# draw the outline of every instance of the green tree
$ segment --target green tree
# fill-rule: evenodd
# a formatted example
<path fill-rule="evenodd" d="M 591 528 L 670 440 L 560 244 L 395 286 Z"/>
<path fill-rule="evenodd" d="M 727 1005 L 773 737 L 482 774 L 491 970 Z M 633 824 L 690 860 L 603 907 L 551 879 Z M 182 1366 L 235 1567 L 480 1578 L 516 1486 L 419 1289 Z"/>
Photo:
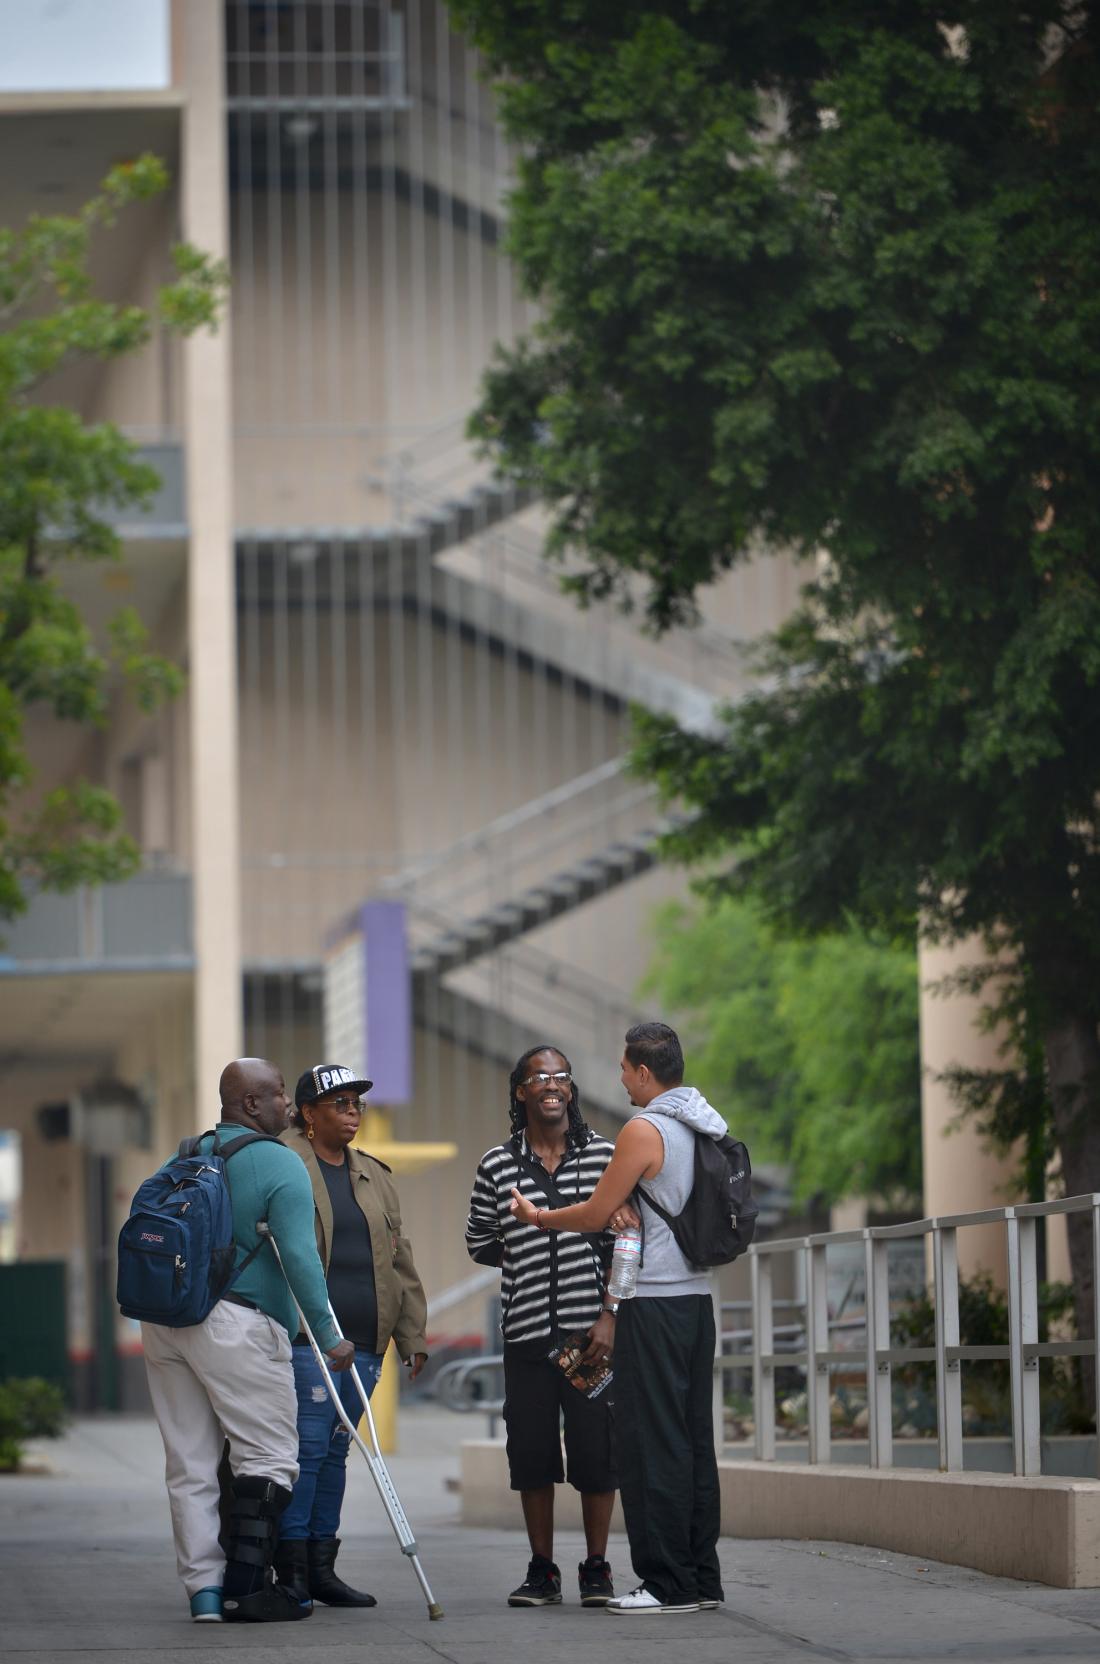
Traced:
<path fill-rule="evenodd" d="M 796 1196 L 836 1201 L 851 1196 L 881 1198 L 898 1207 L 911 1207 L 919 1197 L 921 1168 L 920 1081 L 916 964 L 914 950 L 875 942 L 855 931 L 807 940 L 782 937 L 767 924 L 752 901 L 726 896 L 713 906 L 665 905 L 655 921 L 659 946 L 643 987 L 675 1015 L 691 1056 L 691 1076 L 758 1159 L 791 1163 Z"/>
<path fill-rule="evenodd" d="M 110 171 L 99 191 L 76 215 L 34 216 L 21 228 L 0 229 L 0 920 L 24 908 L 23 885 L 28 879 L 58 890 L 128 876 L 139 864 L 139 851 L 121 829 L 120 806 L 107 790 L 83 779 L 56 787 L 31 809 L 27 792 L 35 776 L 25 732 L 26 713 L 37 707 L 63 722 L 104 723 L 113 689 L 123 681 L 146 710 L 182 686 L 179 670 L 146 647 L 146 631 L 132 608 L 121 608 L 111 620 L 106 644 L 96 645 L 76 606 L 65 595 L 59 574 L 66 562 L 117 560 L 121 544 L 109 521 L 110 512 L 145 502 L 160 483 L 155 470 L 136 459 L 133 446 L 111 423 L 87 424 L 74 410 L 48 402 L 49 379 L 77 359 L 109 361 L 137 350 L 148 340 L 155 318 L 182 334 L 214 324 L 227 279 L 223 266 L 186 243 L 172 249 L 175 277 L 160 290 L 156 313 L 96 296 L 88 262 L 97 233 L 122 234 L 115 223 L 128 206 L 165 190 L 169 176 L 159 159 L 146 155 Z"/>
<path fill-rule="evenodd" d="M 1093 0 L 850 3 L 689 0 L 451 0 L 500 77 L 502 111 L 523 155 L 511 213 L 511 249 L 543 320 L 530 339 L 496 361 L 474 426 L 507 473 L 543 493 L 555 517 L 552 545 L 588 556 L 581 593 L 613 592 L 632 573 L 649 579 L 647 617 L 657 627 L 690 611 L 698 587 L 764 541 L 807 558 L 803 605 L 762 654 L 760 692 L 729 712 L 720 738 L 688 736 L 653 718 L 642 723 L 642 764 L 701 813 L 678 847 L 691 859 L 737 847 L 728 888 L 756 895 L 770 918 L 802 931 L 835 930 L 845 918 L 898 935 L 916 919 L 931 940 L 982 938 L 1040 1043 L 1063 1182 L 1070 1193 L 1100 1190 L 1100 571 L 1100 298 L 1094 276 L 1100 265 L 1100 12 Z M 1087 1218 L 1069 1222 L 1079 1325 L 1091 1334 L 1091 1248 Z"/>

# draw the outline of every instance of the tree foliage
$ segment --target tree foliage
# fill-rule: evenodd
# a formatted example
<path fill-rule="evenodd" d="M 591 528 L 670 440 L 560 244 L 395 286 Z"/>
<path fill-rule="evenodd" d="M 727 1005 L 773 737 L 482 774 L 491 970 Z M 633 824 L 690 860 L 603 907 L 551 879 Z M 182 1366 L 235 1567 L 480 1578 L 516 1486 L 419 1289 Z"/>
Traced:
<path fill-rule="evenodd" d="M 1063 1180 L 1070 1192 L 1100 1189 L 1100 688 L 1100 215 L 1100 11 L 1095 3 L 897 0 L 870 6 L 827 0 L 791 7 L 727 0 L 452 0 L 500 76 L 503 112 L 523 153 L 511 214 L 511 248 L 543 322 L 492 369 L 474 427 L 506 472 L 541 491 L 555 512 L 554 543 L 588 557 L 581 589 L 599 594 L 641 573 L 656 627 L 690 611 L 699 587 L 763 542 L 805 558 L 804 602 L 762 654 L 760 692 L 728 713 L 721 737 L 689 736 L 654 718 L 642 723 L 640 757 L 647 771 L 700 810 L 679 851 L 695 859 L 737 846 L 727 887 L 756 896 L 770 918 L 798 931 L 835 930 L 844 919 L 896 933 L 917 917 L 930 939 L 982 938 L 1040 1041 Z M 1091 1333 L 1088 1222 L 1069 1222 L 1080 1326 Z"/>
<path fill-rule="evenodd" d="M 76 215 L 34 216 L 21 228 L 0 228 L 0 918 L 11 917 L 24 907 L 23 885 L 28 878 L 56 889 L 127 876 L 138 864 L 137 846 L 120 830 L 121 812 L 111 793 L 80 778 L 52 789 L 31 810 L 27 794 L 35 775 L 24 731 L 27 712 L 40 708 L 59 721 L 102 724 L 120 679 L 147 710 L 182 686 L 179 670 L 146 646 L 146 631 L 132 608 L 121 608 L 111 621 L 106 642 L 97 645 L 58 577 L 66 562 L 116 560 L 121 548 L 110 515 L 148 501 L 160 483 L 156 471 L 136 458 L 134 447 L 112 423 L 87 424 L 76 411 L 48 402 L 49 379 L 78 359 L 109 362 L 143 347 L 156 320 L 183 334 L 214 323 L 227 278 L 222 266 L 186 243 L 172 249 L 175 277 L 161 288 L 156 312 L 96 296 L 89 268 L 96 234 L 123 235 L 116 222 L 127 207 L 165 190 L 169 178 L 159 159 L 146 155 L 112 170 L 96 195 Z"/>
<path fill-rule="evenodd" d="M 657 950 L 644 985 L 676 1019 L 690 1051 L 692 1079 L 748 1143 L 755 1159 L 791 1163 L 794 1193 L 803 1201 L 817 1196 L 831 1202 L 858 1195 L 910 1208 L 919 1197 L 921 1170 L 920 1081 L 916 962 L 913 948 L 872 941 L 858 932 L 835 933 L 812 940 L 784 938 L 769 927 L 751 901 L 726 897 L 714 906 L 665 905 L 656 919 Z"/>

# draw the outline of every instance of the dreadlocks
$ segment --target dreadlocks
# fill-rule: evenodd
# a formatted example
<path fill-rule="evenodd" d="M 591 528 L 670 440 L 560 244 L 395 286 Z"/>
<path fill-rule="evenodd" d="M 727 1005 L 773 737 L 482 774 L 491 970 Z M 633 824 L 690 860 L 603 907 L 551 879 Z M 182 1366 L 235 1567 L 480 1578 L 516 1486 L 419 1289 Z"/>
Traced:
<path fill-rule="evenodd" d="M 532 1047 L 520 1057 L 511 1073 L 509 1085 L 509 1113 L 513 1138 L 517 1140 L 527 1124 L 526 1104 L 517 1095 L 518 1089 L 527 1077 L 531 1060 L 544 1051 L 552 1051 L 561 1056 L 567 1069 L 572 1073 L 572 1065 L 560 1047 L 544 1043 Z M 574 1079 L 570 1101 L 567 1107 L 568 1118 L 567 1143 L 578 1149 L 584 1149 L 592 1135 L 580 1112 L 581 1099 L 579 1086 Z"/>

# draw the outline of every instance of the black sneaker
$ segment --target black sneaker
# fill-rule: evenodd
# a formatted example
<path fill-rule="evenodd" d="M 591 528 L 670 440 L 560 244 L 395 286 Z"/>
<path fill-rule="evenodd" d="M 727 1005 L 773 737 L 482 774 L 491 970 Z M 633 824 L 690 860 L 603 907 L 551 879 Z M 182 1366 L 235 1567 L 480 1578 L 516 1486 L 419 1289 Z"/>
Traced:
<path fill-rule="evenodd" d="M 614 1596 L 614 1588 L 610 1566 L 605 1559 L 599 1556 L 592 1555 L 578 1565 L 578 1574 L 581 1605 L 592 1607 L 602 1607 Z"/>
<path fill-rule="evenodd" d="M 523 1583 L 508 1596 L 508 1604 L 513 1607 L 536 1606 L 561 1603 L 561 1575 L 558 1567 L 543 1556 L 535 1555 L 530 1561 L 527 1576 Z"/>

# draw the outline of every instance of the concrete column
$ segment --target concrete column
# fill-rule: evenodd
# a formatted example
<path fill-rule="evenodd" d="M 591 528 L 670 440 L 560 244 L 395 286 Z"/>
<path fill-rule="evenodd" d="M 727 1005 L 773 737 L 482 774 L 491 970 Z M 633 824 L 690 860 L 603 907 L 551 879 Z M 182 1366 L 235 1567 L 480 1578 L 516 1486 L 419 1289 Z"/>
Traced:
<path fill-rule="evenodd" d="M 200 332 L 187 341 L 184 351 L 184 431 L 190 540 L 188 574 L 189 691 L 194 948 L 197 958 L 194 1043 L 196 1096 L 200 1103 L 211 1099 L 222 1066 L 241 1051 L 242 1027 L 237 679 L 231 447 L 231 385 L 228 316 L 214 333 Z M 222 0 L 191 0 L 178 16 L 186 99 L 183 115 L 181 204 L 184 236 L 211 254 L 226 257 L 229 240 Z M 196 1104 L 196 1127 L 204 1119 Z"/>
<path fill-rule="evenodd" d="M 1021 1197 L 1014 1183 L 1015 1161 L 991 1150 L 970 1119 L 955 1127 L 959 1112 L 945 1085 L 933 1078 L 952 1064 L 977 1068 L 1002 1066 L 996 1034 L 984 1033 L 977 1027 L 982 1001 L 977 997 L 955 993 L 949 997 L 929 992 L 929 985 L 967 965 L 981 962 L 987 955 L 979 942 L 972 941 L 947 949 L 921 946 L 919 955 L 921 1052 L 924 1071 L 922 1085 L 922 1130 L 925 1215 L 949 1215 L 1002 1206 Z M 1007 1282 L 1006 1231 L 1002 1224 L 961 1229 L 958 1236 L 959 1271 L 967 1278 L 979 1270 L 988 1270 L 1002 1287 Z"/>

